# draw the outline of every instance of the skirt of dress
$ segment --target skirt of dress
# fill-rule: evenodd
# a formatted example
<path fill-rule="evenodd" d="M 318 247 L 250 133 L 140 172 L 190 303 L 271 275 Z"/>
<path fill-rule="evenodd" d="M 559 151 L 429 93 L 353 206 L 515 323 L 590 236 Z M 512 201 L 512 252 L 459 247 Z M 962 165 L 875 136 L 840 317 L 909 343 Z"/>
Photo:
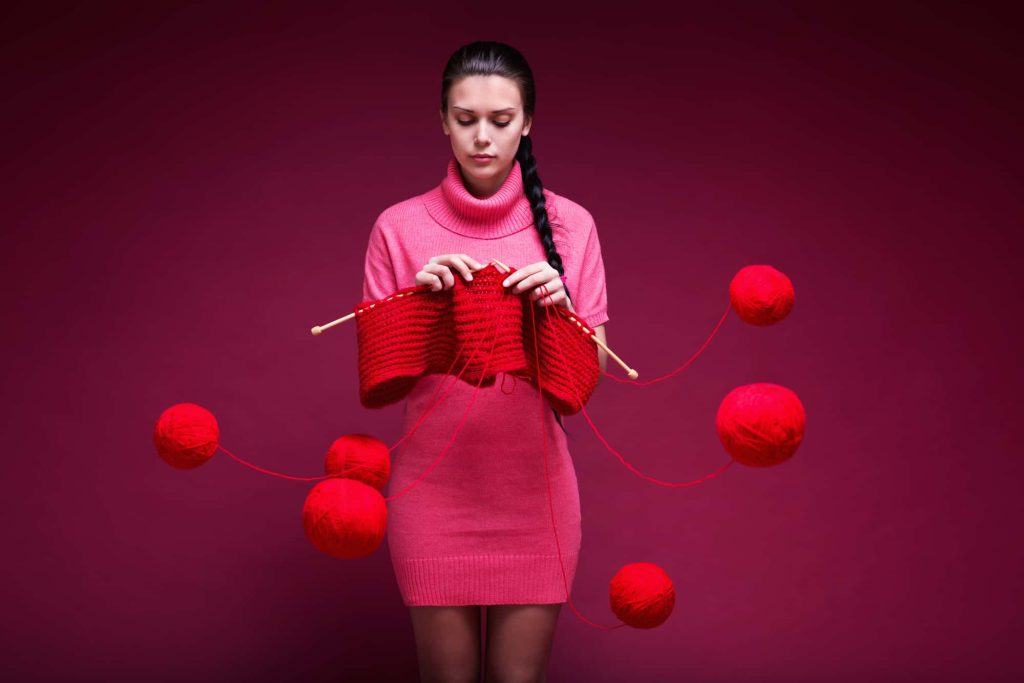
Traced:
<path fill-rule="evenodd" d="M 392 455 L 392 470 L 385 496 L 404 494 L 388 503 L 387 539 L 392 565 L 405 606 L 437 605 L 544 604 L 565 602 L 572 588 L 581 541 L 580 499 L 576 475 L 564 435 L 548 402 L 526 381 L 499 373 L 493 386 L 480 388 L 449 375 L 427 375 L 407 396 L 401 434 L 406 434 L 423 418 L 418 427 Z"/>

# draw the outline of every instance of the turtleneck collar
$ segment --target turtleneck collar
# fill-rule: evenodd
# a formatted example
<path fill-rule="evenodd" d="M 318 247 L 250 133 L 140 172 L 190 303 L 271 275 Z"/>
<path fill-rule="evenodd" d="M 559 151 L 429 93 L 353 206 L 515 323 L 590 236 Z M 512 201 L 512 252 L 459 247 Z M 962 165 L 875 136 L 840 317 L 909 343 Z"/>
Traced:
<path fill-rule="evenodd" d="M 422 196 L 428 213 L 442 226 L 456 233 L 471 237 L 484 238 L 496 238 L 515 233 L 533 224 L 533 216 L 529 202 L 524 193 L 520 163 L 516 159 L 507 177 L 495 194 L 483 199 L 473 196 L 463 184 L 456 157 L 449 157 L 446 176 L 438 186 Z"/>

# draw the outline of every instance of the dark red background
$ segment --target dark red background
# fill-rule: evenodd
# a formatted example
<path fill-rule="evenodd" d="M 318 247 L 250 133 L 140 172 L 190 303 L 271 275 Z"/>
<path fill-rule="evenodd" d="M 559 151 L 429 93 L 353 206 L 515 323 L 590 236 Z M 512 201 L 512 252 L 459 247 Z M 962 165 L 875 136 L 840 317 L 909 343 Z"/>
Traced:
<path fill-rule="evenodd" d="M 551 664 L 552 681 L 1010 681 L 1023 676 L 1022 623 L 1020 371 L 1021 65 L 1019 24 L 993 6 L 779 4 L 628 6 L 611 15 L 585 6 L 444 4 L 400 11 L 389 5 L 91 5 L 3 9 L 3 439 L 1 675 L 5 681 L 415 680 L 413 634 L 384 547 L 368 558 L 343 562 L 318 553 L 301 534 L 300 509 L 310 485 L 265 477 L 219 455 L 197 471 L 176 472 L 156 457 L 150 431 L 161 410 L 178 401 L 197 401 L 217 414 L 225 447 L 263 467 L 316 477 L 329 442 L 347 432 L 370 432 L 394 444 L 401 409 L 365 410 L 358 404 L 354 328 L 343 326 L 315 339 L 308 328 L 346 314 L 359 302 L 364 251 L 371 222 L 384 207 L 440 183 L 449 149 L 436 114 L 442 65 L 455 47 L 479 38 L 510 41 L 532 61 L 539 91 L 534 143 L 543 182 L 592 211 L 601 235 L 609 289 L 608 343 L 647 379 L 671 371 L 697 350 L 727 305 L 727 283 L 747 263 L 771 263 L 794 280 L 798 302 L 788 319 L 757 329 L 731 315 L 705 354 L 681 376 L 644 389 L 605 382 L 587 408 L 608 439 L 645 473 L 675 482 L 697 478 L 728 462 L 712 426 L 718 403 L 735 385 L 768 380 L 796 390 L 809 414 L 805 441 L 793 459 L 771 470 L 737 467 L 701 486 L 666 490 L 634 477 L 605 450 L 580 416 L 567 420 L 581 488 L 585 539 L 573 599 L 588 619 L 611 624 L 607 581 L 625 562 L 656 561 L 675 579 L 679 599 L 672 618 L 658 629 L 598 631 L 563 608 Z"/>

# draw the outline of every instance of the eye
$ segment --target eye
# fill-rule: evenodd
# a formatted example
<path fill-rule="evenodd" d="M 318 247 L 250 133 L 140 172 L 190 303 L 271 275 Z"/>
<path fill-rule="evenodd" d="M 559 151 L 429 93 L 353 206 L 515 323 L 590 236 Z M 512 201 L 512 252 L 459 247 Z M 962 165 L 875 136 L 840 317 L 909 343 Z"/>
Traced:
<path fill-rule="evenodd" d="M 463 126 L 471 125 L 474 122 L 470 120 L 457 120 L 458 123 Z M 504 128 L 510 125 L 511 121 L 506 122 L 494 122 L 496 126 Z"/>

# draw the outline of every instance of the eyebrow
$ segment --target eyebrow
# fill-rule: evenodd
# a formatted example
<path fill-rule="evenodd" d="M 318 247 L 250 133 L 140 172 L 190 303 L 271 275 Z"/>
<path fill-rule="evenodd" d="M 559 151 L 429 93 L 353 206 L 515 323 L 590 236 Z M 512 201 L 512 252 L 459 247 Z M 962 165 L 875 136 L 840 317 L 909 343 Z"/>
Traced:
<path fill-rule="evenodd" d="M 496 110 L 494 110 L 490 113 L 496 114 L 505 112 L 514 111 L 517 109 L 514 107 L 505 107 L 507 108 Z M 461 107 L 457 106 L 453 106 L 453 108 L 462 110 L 463 111 L 471 113 L 475 113 L 474 110 Z"/>

